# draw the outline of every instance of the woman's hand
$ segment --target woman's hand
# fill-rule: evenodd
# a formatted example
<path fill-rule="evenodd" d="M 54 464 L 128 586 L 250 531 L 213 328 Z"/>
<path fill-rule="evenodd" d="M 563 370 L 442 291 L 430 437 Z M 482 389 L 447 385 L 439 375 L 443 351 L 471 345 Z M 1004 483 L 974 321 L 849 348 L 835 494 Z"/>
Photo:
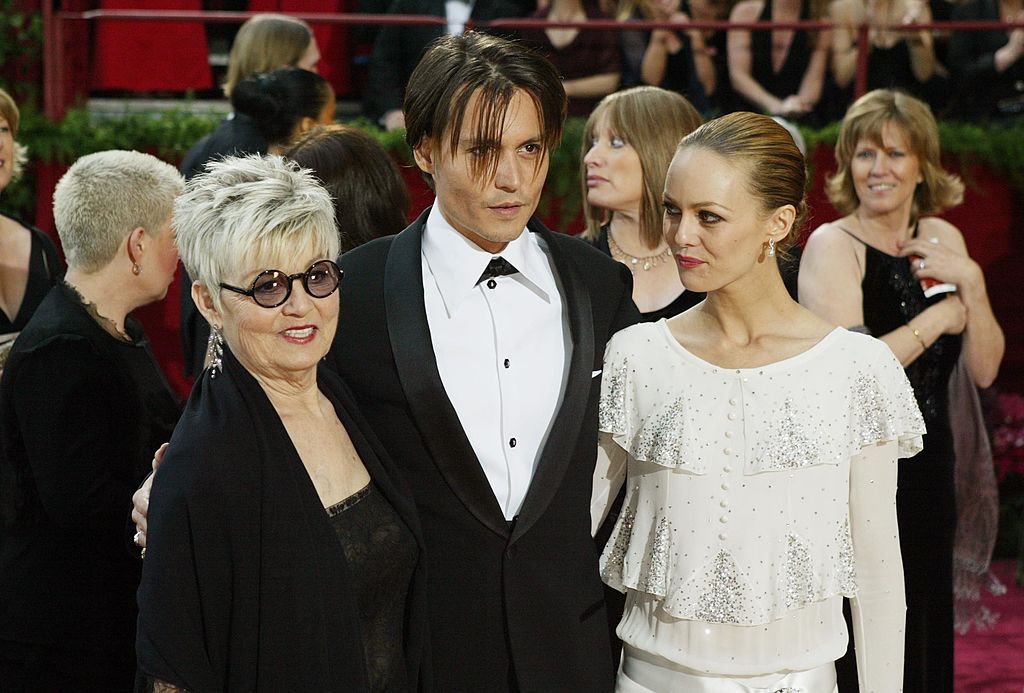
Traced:
<path fill-rule="evenodd" d="M 969 257 L 942 243 L 935 237 L 928 238 L 914 238 L 900 245 L 900 255 L 905 257 L 914 256 L 920 259 L 912 265 L 912 272 L 918 280 L 931 278 L 957 285 L 959 291 L 968 292 L 977 288 L 983 281 L 983 275 L 979 265 Z"/>
<path fill-rule="evenodd" d="M 134 538 L 135 544 L 145 550 L 146 541 L 147 522 L 149 499 L 154 477 L 169 444 L 164 442 L 155 453 L 151 464 L 153 472 L 145 480 L 142 485 L 132 496 L 133 506 L 131 517 L 136 526 L 137 531 Z"/>

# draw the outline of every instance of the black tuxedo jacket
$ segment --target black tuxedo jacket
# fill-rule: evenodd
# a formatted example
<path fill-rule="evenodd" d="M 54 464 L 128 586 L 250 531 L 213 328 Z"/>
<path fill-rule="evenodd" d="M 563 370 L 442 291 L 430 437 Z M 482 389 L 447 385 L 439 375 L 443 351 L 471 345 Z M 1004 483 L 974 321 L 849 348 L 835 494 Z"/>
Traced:
<path fill-rule="evenodd" d="M 579 239 L 552 233 L 533 220 L 528 229 L 543 236 L 552 255 L 568 310 L 573 346 L 565 395 L 516 523 L 509 526 L 439 378 L 424 306 L 420 247 L 427 211 L 398 236 L 380 239 L 347 253 L 340 262 L 344 270 L 338 335 L 328 358 L 355 393 L 358 404 L 411 487 L 421 516 L 427 555 L 429 617 L 436 688 L 445 692 L 530 691 L 612 691 L 614 674 L 595 544 L 590 535 L 590 499 L 596 452 L 598 403 L 604 347 L 610 335 L 640 319 L 631 297 L 631 276 L 627 269 Z"/>
<path fill-rule="evenodd" d="M 381 28 L 375 40 L 364 102 L 364 113 L 375 121 L 389 110 L 401 109 L 408 80 L 430 43 L 448 33 L 446 24 L 431 25 L 389 25 Z M 494 19 L 522 17 L 532 12 L 535 6 L 534 0 L 476 0 L 471 11 L 470 21 L 489 21 Z M 431 15 L 445 19 L 445 0 L 393 0 L 388 10 L 388 14 Z M 508 38 L 514 35 L 509 30 L 495 32 Z"/>

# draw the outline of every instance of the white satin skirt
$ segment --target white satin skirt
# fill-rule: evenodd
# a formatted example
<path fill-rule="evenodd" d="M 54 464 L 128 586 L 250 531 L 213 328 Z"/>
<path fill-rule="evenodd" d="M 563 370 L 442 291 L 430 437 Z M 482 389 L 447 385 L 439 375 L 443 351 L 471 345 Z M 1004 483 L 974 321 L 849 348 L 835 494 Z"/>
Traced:
<path fill-rule="evenodd" d="M 700 672 L 680 666 L 661 658 L 624 645 L 622 659 L 617 678 L 616 693 L 838 693 L 834 662 L 808 670 L 780 672 L 754 676 L 723 676 Z"/>

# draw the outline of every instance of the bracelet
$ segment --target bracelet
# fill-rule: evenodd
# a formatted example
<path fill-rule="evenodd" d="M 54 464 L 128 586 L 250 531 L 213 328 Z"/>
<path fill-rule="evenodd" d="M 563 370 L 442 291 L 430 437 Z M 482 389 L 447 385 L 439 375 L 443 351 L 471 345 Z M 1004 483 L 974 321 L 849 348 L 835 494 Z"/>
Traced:
<path fill-rule="evenodd" d="M 907 326 L 912 332 L 913 335 L 918 342 L 921 346 L 923 351 L 927 351 L 928 346 L 922 337 L 918 329 L 914 328 L 908 322 Z"/>

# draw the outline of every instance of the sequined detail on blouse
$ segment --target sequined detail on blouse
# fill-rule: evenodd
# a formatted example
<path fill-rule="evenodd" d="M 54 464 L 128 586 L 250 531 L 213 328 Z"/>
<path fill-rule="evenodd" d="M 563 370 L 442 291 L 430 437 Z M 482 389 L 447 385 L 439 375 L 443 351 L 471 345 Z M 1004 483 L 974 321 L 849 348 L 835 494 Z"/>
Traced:
<path fill-rule="evenodd" d="M 787 550 L 782 572 L 784 588 L 784 595 L 786 607 L 790 609 L 801 608 L 815 601 L 814 579 L 811 555 L 807 543 L 801 540 L 797 535 L 790 533 L 786 538 Z"/>
<path fill-rule="evenodd" d="M 696 619 L 712 623 L 741 623 L 740 606 L 745 590 L 739 579 L 739 572 L 734 560 L 727 550 L 722 549 L 716 555 L 704 589 L 699 597 L 695 614 Z"/>
<path fill-rule="evenodd" d="M 792 398 L 785 398 L 781 417 L 773 426 L 770 434 L 763 444 L 759 467 L 761 471 L 792 469 L 817 464 L 822 451 L 821 441 L 806 434 L 808 427 L 807 421 L 799 421 L 796 417 Z"/>
<path fill-rule="evenodd" d="M 685 401 L 683 397 L 678 397 L 667 407 L 645 421 L 630 452 L 637 459 L 649 461 L 668 467 L 684 466 L 684 453 Z"/>
<path fill-rule="evenodd" d="M 629 547 L 636 514 L 632 508 L 624 508 L 621 513 L 614 529 L 614 533 L 608 544 L 601 558 L 601 577 L 606 583 L 614 585 L 621 585 L 623 578 L 623 572 L 624 558 Z"/>
<path fill-rule="evenodd" d="M 624 361 L 619 367 L 615 368 L 610 377 L 603 380 L 602 385 L 602 392 L 599 404 L 599 426 L 601 430 L 622 434 L 626 429 L 626 411 L 625 398 L 627 383 L 628 364 Z"/>
<path fill-rule="evenodd" d="M 851 533 L 848 514 L 841 527 L 836 540 L 838 547 L 838 574 L 840 589 L 845 595 L 854 595 L 857 589 L 856 567 Z"/>
<path fill-rule="evenodd" d="M 663 517 L 658 522 L 654 534 L 654 538 L 650 545 L 646 559 L 646 569 L 641 576 L 637 585 L 638 590 L 653 594 L 662 595 L 667 594 L 667 577 L 671 531 L 667 518 Z"/>

